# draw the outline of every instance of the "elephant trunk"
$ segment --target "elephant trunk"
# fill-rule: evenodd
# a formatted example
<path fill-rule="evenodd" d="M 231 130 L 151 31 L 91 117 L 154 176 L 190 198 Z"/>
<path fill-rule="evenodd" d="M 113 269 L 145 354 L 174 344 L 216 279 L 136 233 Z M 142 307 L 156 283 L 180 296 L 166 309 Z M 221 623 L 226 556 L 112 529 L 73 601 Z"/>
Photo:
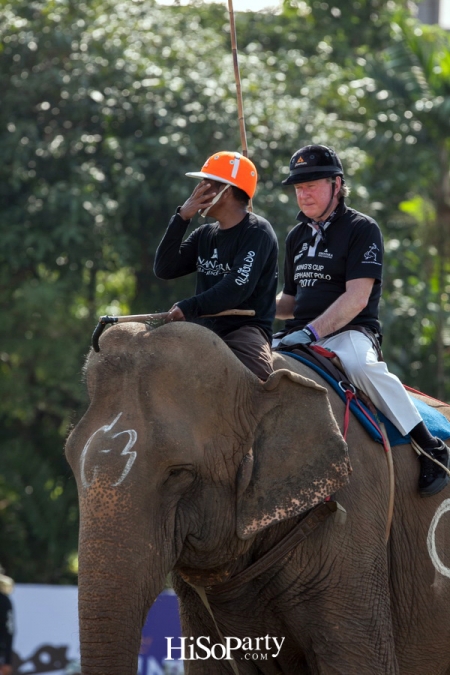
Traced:
<path fill-rule="evenodd" d="M 135 675 L 137 671 L 137 661 L 140 648 L 141 632 L 149 609 L 158 595 L 164 588 L 165 578 L 173 563 L 170 546 L 158 545 L 150 540 L 150 523 L 146 517 L 135 518 L 135 514 L 125 509 L 119 511 L 107 508 L 103 502 L 100 510 L 98 500 L 81 500 L 81 516 L 79 550 L 79 614 L 82 675 Z M 105 518 L 105 509 L 110 512 Z"/>
<path fill-rule="evenodd" d="M 142 607 L 131 590 L 126 602 L 119 602 L 113 598 L 119 594 L 116 584 L 111 584 L 107 589 L 103 583 L 101 590 L 91 591 L 91 585 L 88 580 L 80 587 L 79 606 L 81 661 L 83 675 L 120 675 L 135 675 L 137 671 L 137 657 L 140 646 L 140 628 L 142 624 Z M 123 599 L 123 590 L 120 595 Z"/>

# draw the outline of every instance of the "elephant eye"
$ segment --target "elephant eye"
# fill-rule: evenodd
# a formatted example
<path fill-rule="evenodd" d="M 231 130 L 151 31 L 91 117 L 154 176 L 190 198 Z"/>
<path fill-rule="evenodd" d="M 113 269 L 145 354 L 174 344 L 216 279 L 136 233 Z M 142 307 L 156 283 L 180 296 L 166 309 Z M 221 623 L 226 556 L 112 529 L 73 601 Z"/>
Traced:
<path fill-rule="evenodd" d="M 195 474 L 194 473 L 194 467 L 191 465 L 179 465 L 177 466 L 173 466 L 168 469 L 168 474 L 165 482 L 172 478 L 180 477 L 184 477 L 193 479 Z"/>

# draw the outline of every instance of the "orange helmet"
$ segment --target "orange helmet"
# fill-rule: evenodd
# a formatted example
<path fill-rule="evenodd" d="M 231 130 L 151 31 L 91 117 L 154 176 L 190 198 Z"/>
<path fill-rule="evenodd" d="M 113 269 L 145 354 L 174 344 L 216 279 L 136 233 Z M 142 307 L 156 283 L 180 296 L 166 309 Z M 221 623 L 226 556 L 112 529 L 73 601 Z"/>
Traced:
<path fill-rule="evenodd" d="M 199 172 L 187 172 L 186 176 L 204 179 L 206 178 L 234 186 L 244 191 L 251 199 L 255 193 L 257 182 L 257 171 L 255 165 L 247 158 L 237 152 L 221 151 L 208 158 Z"/>

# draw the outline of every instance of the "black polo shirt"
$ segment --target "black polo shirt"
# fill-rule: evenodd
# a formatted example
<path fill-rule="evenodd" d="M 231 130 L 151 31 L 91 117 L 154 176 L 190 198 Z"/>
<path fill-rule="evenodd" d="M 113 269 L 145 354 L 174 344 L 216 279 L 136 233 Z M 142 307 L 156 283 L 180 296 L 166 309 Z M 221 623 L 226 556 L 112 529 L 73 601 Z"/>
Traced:
<path fill-rule="evenodd" d="M 379 227 L 373 219 L 346 206 L 342 199 L 334 216 L 325 231 L 325 242 L 316 232 L 310 224 L 310 220 L 301 211 L 297 217 L 298 223 L 288 235 L 286 242 L 286 253 L 284 273 L 285 282 L 283 290 L 285 294 L 295 296 L 294 319 L 286 321 L 286 328 L 302 328 L 320 315 L 346 291 L 346 281 L 362 278 L 371 278 L 375 280 L 367 306 L 350 323 L 364 326 L 375 332 L 380 332 L 380 324 L 378 319 L 381 290 L 383 255 L 383 238 Z"/>
<path fill-rule="evenodd" d="M 242 326 L 259 326 L 264 332 L 270 342 L 272 334 L 272 325 L 275 315 L 278 268 L 278 244 L 274 230 L 268 221 L 253 213 L 248 213 L 241 222 L 228 229 L 222 230 L 217 223 L 207 223 L 196 229 L 183 241 L 189 222 L 182 219 L 178 214 L 174 215 L 156 252 L 154 270 L 158 278 L 173 279 L 197 271 L 196 295 L 177 303 L 187 319 L 200 323 L 222 336 Z M 255 316 L 229 316 L 207 319 L 198 319 L 203 314 L 214 314 L 232 308 L 255 310 Z"/>

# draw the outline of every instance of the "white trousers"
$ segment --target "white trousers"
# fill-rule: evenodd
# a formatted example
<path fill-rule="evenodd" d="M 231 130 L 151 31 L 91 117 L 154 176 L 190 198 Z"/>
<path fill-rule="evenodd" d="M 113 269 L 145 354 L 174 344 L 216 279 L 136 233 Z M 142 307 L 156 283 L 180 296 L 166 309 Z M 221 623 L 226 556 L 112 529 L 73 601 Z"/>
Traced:
<path fill-rule="evenodd" d="M 370 339 L 361 332 L 349 330 L 332 337 L 320 339 L 315 343 L 336 353 L 340 360 L 349 380 L 366 394 L 374 404 L 396 427 L 405 436 L 418 424 L 422 421 L 422 417 L 397 376 L 389 372 L 385 362 L 378 362 L 378 357 Z"/>

